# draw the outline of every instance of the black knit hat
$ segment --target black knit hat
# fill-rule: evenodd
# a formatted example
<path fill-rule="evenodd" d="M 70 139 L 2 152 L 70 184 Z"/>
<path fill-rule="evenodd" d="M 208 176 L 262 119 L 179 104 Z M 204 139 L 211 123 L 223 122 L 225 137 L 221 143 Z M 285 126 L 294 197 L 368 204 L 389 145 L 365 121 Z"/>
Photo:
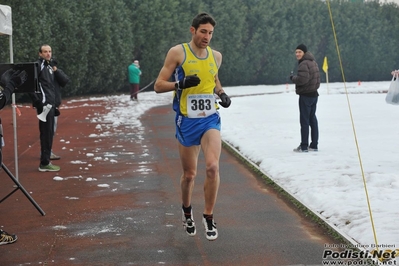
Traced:
<path fill-rule="evenodd" d="M 296 51 L 298 49 L 303 51 L 305 54 L 307 52 L 307 48 L 304 44 L 300 44 L 296 47 Z"/>

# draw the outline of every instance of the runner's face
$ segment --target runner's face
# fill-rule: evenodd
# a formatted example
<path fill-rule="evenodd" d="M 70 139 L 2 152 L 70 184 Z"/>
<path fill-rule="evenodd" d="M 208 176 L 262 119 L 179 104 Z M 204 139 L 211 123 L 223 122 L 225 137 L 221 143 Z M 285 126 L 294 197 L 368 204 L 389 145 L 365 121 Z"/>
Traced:
<path fill-rule="evenodd" d="M 193 41 L 195 45 L 199 48 L 206 48 L 209 44 L 212 38 L 214 27 L 209 23 L 205 24 L 200 24 L 200 25 L 196 31 L 193 27 L 191 27 L 191 31 L 193 35 Z"/>
<path fill-rule="evenodd" d="M 52 51 L 50 46 L 42 46 L 41 51 L 43 52 L 39 53 L 39 56 L 48 61 L 51 59 L 52 55 Z"/>

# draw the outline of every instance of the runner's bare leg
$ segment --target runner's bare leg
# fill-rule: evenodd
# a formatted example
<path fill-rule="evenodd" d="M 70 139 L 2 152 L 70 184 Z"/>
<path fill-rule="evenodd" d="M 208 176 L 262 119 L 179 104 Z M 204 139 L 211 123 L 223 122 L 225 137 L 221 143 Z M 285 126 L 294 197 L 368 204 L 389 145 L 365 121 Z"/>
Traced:
<path fill-rule="evenodd" d="M 205 199 L 204 214 L 213 214 L 214 207 L 216 203 L 217 196 L 218 190 L 220 184 L 219 167 L 219 162 L 221 151 L 221 140 L 220 131 L 215 129 L 209 129 L 203 136 L 201 140 L 201 147 L 203 151 L 205 157 L 206 169 L 206 176 L 204 184 L 204 195 Z"/>
<path fill-rule="evenodd" d="M 179 151 L 183 172 L 180 182 L 181 188 L 182 198 L 182 202 L 185 207 L 189 207 L 191 204 L 192 190 L 193 192 L 195 178 L 197 173 L 197 166 L 198 158 L 200 150 L 200 146 L 196 146 L 186 147 L 179 143 Z"/>

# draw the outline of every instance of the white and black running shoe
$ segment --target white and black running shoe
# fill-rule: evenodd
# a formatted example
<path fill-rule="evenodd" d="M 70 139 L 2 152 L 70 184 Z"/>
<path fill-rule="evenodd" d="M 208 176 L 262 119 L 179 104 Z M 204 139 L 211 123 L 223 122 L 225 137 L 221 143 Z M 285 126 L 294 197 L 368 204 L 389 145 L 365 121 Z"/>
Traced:
<path fill-rule="evenodd" d="M 205 234 L 207 239 L 211 241 L 216 240 L 218 236 L 218 232 L 216 226 L 216 224 L 213 219 L 207 219 L 203 217 L 202 219 L 204 227 L 205 227 Z"/>
<path fill-rule="evenodd" d="M 191 210 L 191 214 L 190 218 L 186 218 L 183 209 L 182 212 L 182 220 L 184 229 L 189 236 L 195 236 L 196 234 L 196 230 L 195 223 L 193 217 L 192 211 Z"/>

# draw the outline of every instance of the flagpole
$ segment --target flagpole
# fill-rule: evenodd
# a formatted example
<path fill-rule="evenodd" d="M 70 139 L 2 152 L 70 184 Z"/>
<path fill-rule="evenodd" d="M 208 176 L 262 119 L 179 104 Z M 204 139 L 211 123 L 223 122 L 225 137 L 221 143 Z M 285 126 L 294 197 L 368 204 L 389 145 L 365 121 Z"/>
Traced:
<path fill-rule="evenodd" d="M 327 89 L 327 94 L 329 94 L 329 87 L 328 85 L 329 81 L 328 74 L 328 70 L 327 68 L 326 75 Z"/>

